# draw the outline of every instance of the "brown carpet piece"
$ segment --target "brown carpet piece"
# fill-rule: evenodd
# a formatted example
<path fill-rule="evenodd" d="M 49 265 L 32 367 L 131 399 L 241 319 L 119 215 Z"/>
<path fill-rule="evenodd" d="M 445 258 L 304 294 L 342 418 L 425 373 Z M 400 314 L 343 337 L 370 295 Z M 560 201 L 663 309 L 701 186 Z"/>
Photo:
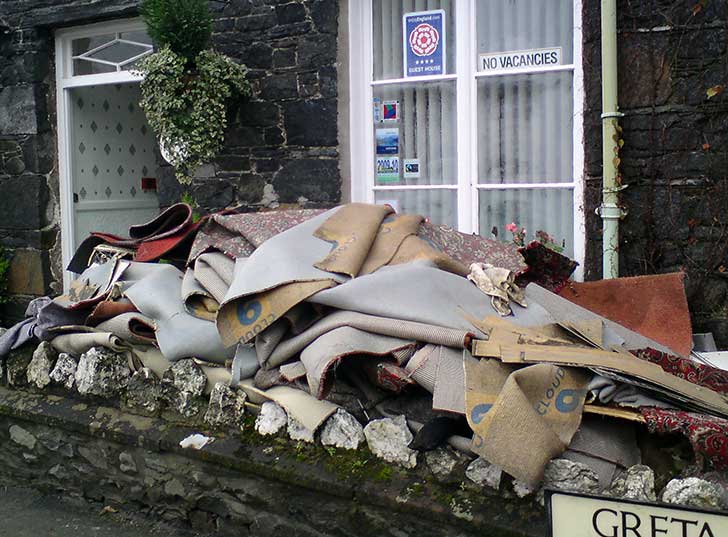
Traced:
<path fill-rule="evenodd" d="M 692 348 L 692 331 L 689 311 L 684 286 L 684 273 L 679 272 L 667 274 L 629 277 L 589 282 L 571 282 L 559 293 L 562 297 L 662 344 L 684 356 L 689 354 Z"/>

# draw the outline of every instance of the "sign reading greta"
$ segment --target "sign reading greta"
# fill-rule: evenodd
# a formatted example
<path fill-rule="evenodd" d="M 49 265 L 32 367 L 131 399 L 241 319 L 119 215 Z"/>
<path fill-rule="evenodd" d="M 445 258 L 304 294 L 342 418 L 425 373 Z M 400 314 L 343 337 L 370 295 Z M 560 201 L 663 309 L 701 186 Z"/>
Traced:
<path fill-rule="evenodd" d="M 582 495 L 557 491 L 547 491 L 551 537 L 720 537 L 728 535 L 728 513 L 724 513 L 672 506 L 664 504 L 652 504 Z"/>

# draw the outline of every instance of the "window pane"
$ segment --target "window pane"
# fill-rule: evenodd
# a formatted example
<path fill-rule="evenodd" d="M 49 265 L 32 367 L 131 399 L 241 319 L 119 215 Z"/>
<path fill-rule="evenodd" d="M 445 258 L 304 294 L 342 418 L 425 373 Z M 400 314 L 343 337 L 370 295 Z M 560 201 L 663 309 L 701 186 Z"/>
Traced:
<path fill-rule="evenodd" d="M 454 0 L 373 0 L 373 42 L 374 80 L 404 77 L 403 66 L 403 32 L 402 23 L 404 14 L 408 13 L 441 9 L 445 11 L 445 19 L 446 69 L 447 73 L 455 73 L 455 31 Z"/>
<path fill-rule="evenodd" d="M 480 236 L 489 236 L 496 227 L 497 235 L 500 240 L 509 240 L 513 237 L 505 228 L 506 224 L 513 223 L 527 230 L 526 237 L 527 242 L 535 238 L 535 232 L 541 230 L 547 232 L 558 245 L 565 244 L 564 253 L 569 256 L 573 256 L 573 191 L 569 189 L 541 188 L 539 189 L 526 189 L 480 190 L 479 197 Z"/>
<path fill-rule="evenodd" d="M 375 203 L 380 204 L 388 203 L 399 213 L 419 214 L 428 218 L 434 223 L 457 227 L 457 190 L 437 189 L 435 190 L 388 190 L 375 192 Z"/>
<path fill-rule="evenodd" d="M 572 42 L 573 38 L 573 9 L 572 0 L 478 0 L 477 5 L 476 17 L 478 53 L 487 53 L 526 50 L 550 47 L 562 47 L 562 64 L 570 64 L 573 60 Z"/>
<path fill-rule="evenodd" d="M 526 75 L 483 77 L 478 80 L 478 135 L 479 183 L 526 183 L 569 182 L 573 181 L 573 133 L 572 72 L 555 72 Z"/>
<path fill-rule="evenodd" d="M 153 42 L 150 36 L 144 31 L 135 31 L 133 32 L 124 32 L 120 33 L 120 38 L 125 40 L 152 45 Z"/>
<path fill-rule="evenodd" d="M 73 76 L 96 74 L 114 72 L 117 70 L 115 66 L 93 62 L 81 59 L 73 60 Z"/>
<path fill-rule="evenodd" d="M 457 184 L 456 106 L 455 81 L 442 83 L 410 84 L 391 86 L 377 86 L 373 88 L 375 112 L 374 133 L 377 163 L 381 164 L 382 158 L 397 159 L 399 170 L 397 174 L 389 173 L 375 165 L 375 185 L 405 184 Z"/>
<path fill-rule="evenodd" d="M 115 34 L 109 34 L 105 35 L 102 35 L 85 38 L 76 39 L 72 41 L 72 55 L 77 56 L 111 41 L 115 38 Z"/>

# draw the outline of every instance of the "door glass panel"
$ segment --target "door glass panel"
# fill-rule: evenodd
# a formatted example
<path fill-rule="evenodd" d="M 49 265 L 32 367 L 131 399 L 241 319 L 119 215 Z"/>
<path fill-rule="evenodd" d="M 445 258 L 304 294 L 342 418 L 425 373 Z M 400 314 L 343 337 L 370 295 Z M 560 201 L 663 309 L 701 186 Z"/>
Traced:
<path fill-rule="evenodd" d="M 128 43 L 121 41 L 116 41 L 116 42 L 96 52 L 89 54 L 86 57 L 90 59 L 97 59 L 116 63 L 120 63 L 131 58 L 143 53 L 148 50 L 148 47 L 135 44 Z"/>
<path fill-rule="evenodd" d="M 376 157 L 375 170 L 375 185 L 405 184 L 410 185 L 457 184 L 456 98 L 454 80 L 442 83 L 406 84 L 391 86 L 377 86 L 373 88 L 374 100 L 374 141 Z M 390 164 L 397 158 L 398 174 L 388 173 L 381 165 L 383 160 L 389 159 Z"/>
<path fill-rule="evenodd" d="M 494 228 L 500 240 L 510 240 L 513 236 L 504 227 L 513 222 L 520 228 L 526 228 L 526 243 L 534 239 L 536 231 L 546 231 L 557 245 L 564 245 L 564 255 L 573 256 L 573 189 L 540 188 L 538 189 L 517 189 L 479 190 L 479 213 L 480 235 L 489 236 Z"/>
<path fill-rule="evenodd" d="M 571 182 L 573 178 L 573 133 L 572 72 L 553 72 L 527 75 L 482 77 L 478 81 L 478 141 L 479 183 L 522 183 Z"/>
<path fill-rule="evenodd" d="M 561 47 L 561 64 L 571 64 L 573 60 L 573 7 L 572 0 L 480 0 L 476 2 L 477 53 L 508 52 L 542 48 Z"/>
<path fill-rule="evenodd" d="M 378 80 L 404 77 L 403 46 L 403 15 L 407 13 L 438 10 L 443 10 L 445 14 L 445 60 L 446 74 L 455 73 L 455 31 L 454 0 L 373 0 L 373 42 L 374 80 Z"/>
<path fill-rule="evenodd" d="M 159 203 L 156 190 L 142 190 L 142 177 L 155 177 L 157 166 L 156 140 L 139 105 L 140 93 L 138 84 L 113 84 L 70 89 L 70 133 L 71 173 L 74 198 L 75 241 L 77 246 L 91 231 L 100 231 L 128 237 L 129 225 L 149 220 L 158 213 Z"/>
<path fill-rule="evenodd" d="M 428 190 L 381 190 L 375 192 L 375 204 L 389 204 L 399 213 L 419 214 L 430 219 L 434 223 L 457 227 L 457 190 L 443 189 L 432 189 Z"/>

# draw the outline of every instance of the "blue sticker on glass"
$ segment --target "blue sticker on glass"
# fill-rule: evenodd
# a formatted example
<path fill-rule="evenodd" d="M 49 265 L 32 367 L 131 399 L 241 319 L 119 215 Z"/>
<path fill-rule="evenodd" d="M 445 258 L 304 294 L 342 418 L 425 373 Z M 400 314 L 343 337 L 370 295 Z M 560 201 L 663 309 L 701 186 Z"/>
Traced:
<path fill-rule="evenodd" d="M 404 77 L 414 77 L 446 74 L 446 51 L 445 14 L 444 9 L 403 14 L 403 25 Z"/>
<path fill-rule="evenodd" d="M 376 155 L 395 155 L 399 153 L 399 130 L 396 128 L 378 128 L 376 131 Z"/>

